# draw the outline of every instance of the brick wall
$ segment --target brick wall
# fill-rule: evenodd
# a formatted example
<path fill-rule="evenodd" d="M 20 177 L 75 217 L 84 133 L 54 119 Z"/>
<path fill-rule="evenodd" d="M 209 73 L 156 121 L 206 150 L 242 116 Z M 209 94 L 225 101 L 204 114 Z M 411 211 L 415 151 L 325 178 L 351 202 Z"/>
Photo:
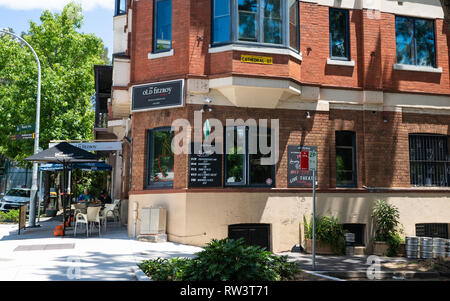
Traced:
<path fill-rule="evenodd" d="M 312 112 L 309 120 L 303 118 L 305 111 L 280 109 L 237 108 L 228 106 L 213 106 L 213 112 L 203 113 L 203 120 L 214 118 L 218 119 L 225 125 L 227 119 L 269 119 L 278 118 L 280 123 L 280 160 L 276 167 L 276 177 L 275 182 L 276 188 L 287 188 L 287 145 L 318 145 L 318 165 L 319 189 L 336 188 L 335 143 L 335 131 L 354 131 L 356 135 L 357 177 L 358 189 L 364 186 L 373 187 L 410 187 L 409 170 L 409 145 L 408 134 L 413 133 L 426 133 L 450 135 L 450 115 L 429 115 L 395 112 L 362 111 L 350 110 L 332 110 L 328 112 Z M 198 105 L 190 105 L 181 109 L 142 112 L 133 114 L 133 154 L 132 191 L 145 189 L 146 135 L 146 131 L 155 127 L 168 126 L 177 118 L 186 118 L 194 126 L 194 112 L 202 108 Z M 174 188 L 187 188 L 188 178 L 188 159 L 186 155 L 176 155 L 175 160 L 175 173 Z M 386 118 L 387 122 L 382 121 Z"/>
<path fill-rule="evenodd" d="M 216 78 L 234 74 L 248 76 L 289 78 L 300 83 L 343 88 L 427 93 L 450 95 L 449 62 L 449 32 L 442 19 L 436 19 L 437 66 L 443 68 L 443 74 L 423 72 L 399 71 L 392 69 L 396 60 L 395 25 L 395 15 L 381 12 L 380 19 L 369 18 L 366 10 L 349 10 L 350 32 L 350 46 L 351 60 L 355 61 L 355 67 L 326 65 L 326 61 L 329 56 L 329 7 L 312 3 L 300 2 L 300 47 L 303 57 L 301 62 L 292 56 L 265 54 L 274 58 L 274 65 L 262 65 L 243 63 L 239 60 L 242 52 L 232 51 L 212 54 L 208 53 L 211 33 L 211 12 L 209 0 L 173 0 L 173 56 L 148 60 L 148 54 L 152 52 L 153 36 L 153 0 L 133 1 L 133 25 L 131 47 L 131 84 L 161 81 L 170 79 L 194 77 Z"/>

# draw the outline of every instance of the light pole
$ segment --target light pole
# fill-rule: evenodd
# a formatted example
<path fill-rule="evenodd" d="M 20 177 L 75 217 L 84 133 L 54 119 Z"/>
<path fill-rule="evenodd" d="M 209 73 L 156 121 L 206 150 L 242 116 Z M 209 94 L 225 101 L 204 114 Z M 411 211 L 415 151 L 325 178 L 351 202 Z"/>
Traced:
<path fill-rule="evenodd" d="M 0 33 L 7 34 L 19 40 L 27 46 L 32 52 L 36 60 L 38 70 L 37 95 L 36 116 L 35 133 L 34 150 L 34 154 L 38 153 L 39 149 L 39 137 L 40 115 L 40 101 L 41 79 L 41 68 L 39 59 L 35 51 L 24 39 L 17 35 L 6 30 L 0 29 Z M 37 192 L 38 172 L 38 164 L 33 162 L 32 184 L 30 198 L 30 206 L 29 223 L 29 227 L 36 227 L 36 196 Z"/>

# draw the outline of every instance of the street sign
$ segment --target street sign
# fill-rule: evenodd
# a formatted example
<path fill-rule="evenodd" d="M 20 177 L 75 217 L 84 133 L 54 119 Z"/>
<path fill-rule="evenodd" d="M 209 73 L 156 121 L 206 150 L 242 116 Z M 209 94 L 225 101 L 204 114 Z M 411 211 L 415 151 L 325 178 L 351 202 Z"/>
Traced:
<path fill-rule="evenodd" d="M 35 129 L 35 124 L 30 124 L 26 125 L 20 125 L 16 126 L 16 132 L 17 132 L 34 131 Z"/>
<path fill-rule="evenodd" d="M 35 133 L 28 133 L 26 134 L 21 134 L 11 135 L 9 138 L 9 140 L 13 141 L 20 140 L 25 140 L 34 139 L 35 137 Z"/>

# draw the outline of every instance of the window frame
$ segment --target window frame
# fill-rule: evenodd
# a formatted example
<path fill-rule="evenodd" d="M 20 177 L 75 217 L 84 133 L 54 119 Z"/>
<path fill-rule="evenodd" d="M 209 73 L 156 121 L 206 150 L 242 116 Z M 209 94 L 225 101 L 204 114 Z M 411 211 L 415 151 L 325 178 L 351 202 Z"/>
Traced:
<path fill-rule="evenodd" d="M 444 134 L 417 133 L 409 133 L 408 137 L 409 157 L 410 164 L 409 165 L 410 173 L 409 171 L 410 181 L 410 185 L 413 187 L 433 187 L 437 188 L 442 187 L 450 187 L 450 171 L 449 173 L 450 165 L 449 136 Z M 412 147 L 412 137 L 419 137 L 422 139 L 430 139 L 430 137 L 438 137 L 442 138 L 444 144 L 445 143 L 442 155 L 445 157 L 444 161 L 423 159 L 417 160 L 413 160 Z M 427 185 L 426 182 L 427 177 L 426 174 L 427 170 L 426 165 L 429 164 L 437 164 L 442 163 L 444 167 L 444 172 L 443 174 L 446 179 L 446 185 L 433 185 L 433 179 L 431 185 Z M 420 164 L 423 171 L 423 175 L 422 184 L 418 183 L 414 183 L 413 170 L 413 164 Z M 427 141 L 423 142 L 421 139 L 420 144 L 423 148 L 427 148 L 426 144 L 431 141 Z M 433 147 L 433 154 L 437 151 Z M 434 173 L 432 177 L 437 177 L 436 173 Z M 423 152 L 417 156 L 424 155 Z M 422 166 L 425 165 L 425 167 Z"/>
<path fill-rule="evenodd" d="M 336 187 L 339 188 L 357 188 L 358 183 L 357 164 L 357 151 L 356 136 L 356 132 L 354 131 L 349 131 L 341 130 L 339 131 L 335 131 L 335 173 Z M 343 149 L 347 149 L 351 148 L 352 150 L 352 165 L 353 179 L 353 183 L 345 184 L 338 184 L 338 182 L 337 173 L 338 173 L 336 161 L 337 159 L 337 150 L 338 148 Z M 351 134 L 352 134 L 352 146 L 338 146 L 336 142 L 338 133 Z"/>
<path fill-rule="evenodd" d="M 259 46 L 275 48 L 287 48 L 297 53 L 300 53 L 300 13 L 299 0 L 295 0 L 297 4 L 297 17 L 296 24 L 297 22 L 296 34 L 298 38 L 296 43 L 298 49 L 292 48 L 290 45 L 289 24 L 290 26 L 289 17 L 289 8 L 288 1 L 284 0 L 281 0 L 281 43 L 279 44 L 263 42 L 264 29 L 264 9 L 260 4 L 262 0 L 257 0 L 258 4 L 257 14 L 256 41 L 239 40 L 239 9 L 238 0 L 230 0 L 230 39 L 226 42 L 215 42 L 214 37 L 214 28 L 215 24 L 214 19 L 214 6 L 215 0 L 211 1 L 211 2 L 211 43 L 210 47 L 217 47 L 229 44 L 238 44 L 252 46 Z"/>
<path fill-rule="evenodd" d="M 118 16 L 127 14 L 127 8 L 128 10 L 127 4 L 127 0 L 115 0 L 115 3 L 114 16 Z M 121 11 L 120 6 L 121 3 L 125 3 L 125 11 Z"/>
<path fill-rule="evenodd" d="M 232 126 L 230 127 L 225 127 L 224 136 L 224 187 L 254 188 L 274 188 L 276 181 L 276 165 L 271 165 L 271 176 L 272 182 L 270 185 L 264 184 L 251 184 L 251 173 L 250 156 L 255 154 L 249 154 L 249 130 L 250 130 L 248 126 Z M 227 160 L 226 146 L 227 144 L 227 131 L 232 128 L 236 128 L 238 127 L 245 127 L 245 137 L 244 141 L 245 147 L 244 162 L 243 166 L 244 170 L 243 176 L 244 180 L 243 182 L 235 183 L 227 183 L 227 171 L 228 169 L 226 160 Z M 256 127 L 258 138 L 259 136 L 259 127 Z M 271 129 L 271 135 L 273 135 L 273 129 L 269 128 L 264 128 L 267 130 Z"/>
<path fill-rule="evenodd" d="M 145 177 L 145 189 L 159 189 L 163 188 L 172 190 L 175 178 L 175 172 L 174 175 L 174 179 L 171 181 L 161 182 L 157 182 L 151 183 L 150 178 L 151 174 L 150 167 L 154 159 L 154 149 L 155 145 L 152 141 L 154 132 L 172 132 L 175 130 L 170 126 L 166 126 L 162 127 L 159 127 L 148 129 L 146 135 L 147 139 L 146 154 L 146 161 L 145 168 L 146 166 Z M 175 167 L 175 154 L 174 156 L 174 169 Z"/>
<path fill-rule="evenodd" d="M 168 52 L 172 50 L 173 44 L 173 1 L 171 0 L 154 0 L 153 3 L 153 12 L 154 10 L 153 19 L 153 53 L 159 53 Z M 170 47 L 166 49 L 157 49 L 157 45 L 158 39 L 157 34 L 158 28 L 157 24 L 158 18 L 158 2 L 162 2 L 163 1 L 170 1 L 170 8 L 171 12 L 170 25 L 171 36 L 170 41 Z"/>
<path fill-rule="evenodd" d="M 350 35 L 349 30 L 350 32 L 349 19 L 349 10 L 340 8 L 330 7 L 329 10 L 329 53 L 330 59 L 335 60 L 350 61 L 351 59 L 350 39 Z M 345 48 L 346 56 L 344 57 L 337 57 L 332 55 L 332 42 L 331 19 L 332 11 L 340 11 L 345 13 L 346 22 L 345 35 Z"/>
<path fill-rule="evenodd" d="M 396 58 L 396 63 L 399 64 L 409 65 L 411 66 L 430 67 L 437 68 L 437 49 L 436 42 L 437 44 L 436 35 L 436 19 L 423 18 L 407 16 L 399 15 L 395 15 L 395 29 L 394 27 L 395 32 Z M 417 50 L 416 27 L 416 21 L 418 20 L 427 21 L 431 21 L 433 26 L 432 32 L 433 32 L 434 41 L 433 45 L 434 51 L 434 57 L 431 65 L 417 65 Z M 403 18 L 408 20 L 412 20 L 413 28 L 413 41 L 412 45 L 414 49 L 413 52 L 414 57 L 412 59 L 414 64 L 407 64 L 398 62 L 397 41 L 397 18 Z"/>

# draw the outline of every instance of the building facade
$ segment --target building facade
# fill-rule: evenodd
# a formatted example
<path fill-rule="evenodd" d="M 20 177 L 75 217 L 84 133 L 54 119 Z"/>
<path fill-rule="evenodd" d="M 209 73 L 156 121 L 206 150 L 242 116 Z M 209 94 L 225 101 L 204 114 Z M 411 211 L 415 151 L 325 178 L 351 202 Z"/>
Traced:
<path fill-rule="evenodd" d="M 167 209 L 167 233 L 170 241 L 202 246 L 212 239 L 236 235 L 251 237 L 253 230 L 263 228 L 256 236 L 263 235 L 268 247 L 275 252 L 290 250 L 296 244 L 304 245 L 303 217 L 309 220 L 312 210 L 311 181 L 301 181 L 295 174 L 307 179 L 311 175 L 295 166 L 295 150 L 308 146 L 317 148 L 317 211 L 319 215 L 335 216 L 350 230 L 358 233 L 360 244 L 370 248 L 374 233 L 371 215 L 374 201 L 383 199 L 398 207 L 405 235 L 415 235 L 417 224 L 450 224 L 450 117 L 449 30 L 440 1 L 327 0 L 117 0 L 114 21 L 113 83 L 108 109 L 108 125 L 123 142 L 121 184 L 122 198 L 128 199 L 128 228 L 130 237 L 141 233 L 140 211 L 145 207 L 163 207 Z M 205 132 L 216 131 L 220 120 L 222 134 L 213 145 L 224 150 L 224 154 L 210 157 L 208 175 L 200 174 L 195 162 L 206 162 L 201 156 L 174 152 L 170 142 L 182 129 L 172 125 L 180 120 L 189 125 L 187 135 L 189 142 L 200 142 Z M 275 150 L 278 160 L 272 164 L 262 164 L 267 155 L 251 148 L 265 139 L 272 143 L 278 137 Z M 247 124 L 226 123 L 241 119 Z M 260 126 L 254 131 L 253 119 Z"/>

